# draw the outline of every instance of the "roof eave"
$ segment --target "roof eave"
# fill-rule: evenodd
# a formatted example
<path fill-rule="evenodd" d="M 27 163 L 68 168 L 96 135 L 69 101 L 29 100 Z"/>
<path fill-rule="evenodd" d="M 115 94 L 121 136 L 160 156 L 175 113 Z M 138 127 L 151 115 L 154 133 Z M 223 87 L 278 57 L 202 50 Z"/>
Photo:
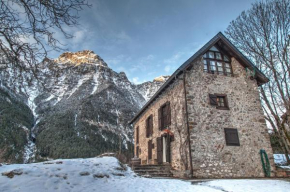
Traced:
<path fill-rule="evenodd" d="M 269 82 L 269 80 L 255 65 L 238 50 L 220 31 L 217 35 L 216 35 L 192 56 L 179 67 L 170 77 L 158 90 L 152 97 L 140 110 L 129 123 L 129 124 L 133 124 L 136 119 L 143 113 L 150 104 L 152 102 L 156 99 L 156 97 L 162 93 L 163 89 L 167 87 L 175 78 L 180 73 L 181 73 L 195 60 L 201 55 L 203 55 L 207 50 L 207 49 L 215 44 L 221 39 L 233 50 L 236 54 L 247 66 L 252 68 L 256 70 L 257 74 L 257 81 L 259 86 L 260 86 L 268 82 Z"/>

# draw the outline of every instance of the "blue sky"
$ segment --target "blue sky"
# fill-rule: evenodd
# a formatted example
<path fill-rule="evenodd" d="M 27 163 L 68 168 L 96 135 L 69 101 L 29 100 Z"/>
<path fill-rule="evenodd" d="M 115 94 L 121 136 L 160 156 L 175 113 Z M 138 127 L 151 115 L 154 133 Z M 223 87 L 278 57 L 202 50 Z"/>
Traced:
<path fill-rule="evenodd" d="M 80 12 L 80 25 L 73 28 L 67 28 L 68 32 L 72 33 L 75 37 L 69 40 L 62 40 L 61 42 L 67 44 L 66 48 L 70 51 L 78 51 L 86 49 L 92 50 L 103 58 L 112 69 L 118 72 L 124 71 L 127 75 L 129 79 L 135 83 L 139 83 L 150 80 L 162 75 L 171 75 L 176 69 L 202 46 L 220 31 L 224 32 L 231 21 L 235 19 L 243 10 L 249 9 L 256 0 L 142 0 L 90 0 L 89 2 L 93 5 L 90 9 L 86 9 Z M 58 57 L 59 53 L 54 53 L 49 57 Z"/>

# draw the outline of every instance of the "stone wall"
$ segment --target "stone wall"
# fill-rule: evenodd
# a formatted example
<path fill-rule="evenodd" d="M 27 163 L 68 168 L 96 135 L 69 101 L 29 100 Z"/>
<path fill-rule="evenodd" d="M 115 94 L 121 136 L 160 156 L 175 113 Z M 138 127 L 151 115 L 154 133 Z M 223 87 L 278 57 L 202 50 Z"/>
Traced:
<path fill-rule="evenodd" d="M 247 77 L 244 69 L 235 58 L 232 58 L 233 77 L 229 77 L 221 75 L 205 73 L 203 71 L 203 62 L 201 57 L 197 62 L 192 63 L 193 68 L 187 72 L 186 84 L 189 119 L 192 160 L 193 164 L 193 176 L 199 178 L 253 177 L 264 177 L 259 151 L 264 148 L 270 158 L 272 174 L 275 169 L 274 165 L 273 154 L 260 100 L 258 88 L 256 80 L 251 80 Z M 226 94 L 229 106 L 229 110 L 221 110 L 209 104 L 209 94 Z M 224 128 L 236 128 L 238 131 L 240 146 L 228 146 L 226 145 Z"/>
<path fill-rule="evenodd" d="M 199 60 L 192 64 L 192 68 L 186 72 L 186 85 L 189 121 L 191 148 L 193 171 L 193 176 L 197 178 L 221 178 L 260 177 L 264 177 L 264 174 L 259 153 L 261 149 L 265 149 L 269 157 L 271 165 L 271 176 L 274 176 L 275 169 L 272 148 L 271 148 L 269 135 L 267 129 L 259 96 L 259 92 L 256 80 L 251 80 L 246 74 L 245 70 L 235 58 L 232 58 L 232 62 L 233 76 L 228 77 L 223 75 L 211 74 L 203 72 L 203 62 L 201 57 Z M 137 145 L 141 149 L 140 157 L 142 164 L 157 164 L 157 147 L 156 138 L 161 136 L 162 132 L 158 130 L 158 110 L 165 102 L 170 101 L 172 117 L 170 129 L 174 134 L 175 139 L 171 144 L 171 165 L 175 176 L 183 177 L 189 173 L 189 159 L 188 154 L 186 122 L 183 82 L 179 77 L 166 91 L 162 93 L 136 121 L 134 125 L 135 130 L 139 125 L 139 144 L 135 145 L 135 154 Z M 226 94 L 228 100 L 229 110 L 221 110 L 209 104 L 209 94 Z M 226 146 L 224 128 L 234 128 L 238 130 L 240 146 Z M 154 131 L 152 137 L 146 139 L 146 119 L 153 113 L 153 123 Z M 148 140 L 152 140 L 154 147 L 152 155 L 152 161 L 148 161 Z M 135 141 L 136 139 L 136 130 L 135 132 Z"/>
<path fill-rule="evenodd" d="M 174 141 L 172 141 L 170 145 L 171 155 L 171 166 L 175 176 L 181 177 L 185 177 L 185 174 L 188 174 L 189 165 L 188 148 L 186 123 L 185 115 L 185 104 L 183 84 L 183 80 L 179 79 L 162 93 L 162 95 L 157 98 L 142 115 L 136 121 L 134 125 L 135 133 L 135 142 L 136 140 L 136 129 L 139 125 L 139 144 L 135 144 L 135 155 L 137 146 L 141 149 L 141 153 L 139 153 L 139 158 L 141 158 L 141 164 L 157 164 L 157 137 L 160 137 L 163 132 L 159 130 L 158 123 L 158 110 L 162 105 L 168 101 L 170 101 L 171 113 L 171 121 L 170 130 L 174 135 Z M 146 138 L 146 119 L 152 114 L 153 116 L 153 134 L 150 138 Z M 148 159 L 148 140 L 152 140 L 154 147 L 152 151 L 152 159 L 150 162 Z"/>

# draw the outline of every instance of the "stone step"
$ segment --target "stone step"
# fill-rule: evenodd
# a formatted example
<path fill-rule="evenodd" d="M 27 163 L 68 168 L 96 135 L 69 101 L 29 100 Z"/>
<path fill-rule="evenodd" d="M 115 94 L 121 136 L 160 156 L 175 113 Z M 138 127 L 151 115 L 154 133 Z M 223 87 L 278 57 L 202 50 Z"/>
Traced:
<path fill-rule="evenodd" d="M 148 164 L 144 165 L 136 165 L 133 167 L 170 167 L 170 165 L 155 165 Z"/>
<path fill-rule="evenodd" d="M 151 170 L 137 170 L 139 171 L 135 171 L 135 173 L 142 173 L 140 174 L 146 173 L 150 174 L 161 173 L 172 173 L 169 171 L 165 171 Z"/>
<path fill-rule="evenodd" d="M 169 173 L 171 174 L 165 173 L 161 174 L 138 174 L 136 175 L 143 176 L 148 176 L 148 175 L 152 177 L 173 177 L 173 174 Z"/>
<path fill-rule="evenodd" d="M 284 178 L 282 177 L 286 178 L 290 178 L 290 170 L 289 169 L 285 169 L 277 168 L 276 173 L 276 177 L 281 177 Z"/>
<path fill-rule="evenodd" d="M 135 167 L 132 169 L 137 170 L 171 170 L 171 168 L 169 167 Z"/>
<path fill-rule="evenodd" d="M 133 166 L 133 169 L 135 173 L 141 176 L 148 176 L 148 175 L 152 177 L 172 177 L 173 175 L 170 170 L 172 170 L 171 169 L 170 165 L 153 165 L 147 164 L 149 165 L 141 165 Z"/>

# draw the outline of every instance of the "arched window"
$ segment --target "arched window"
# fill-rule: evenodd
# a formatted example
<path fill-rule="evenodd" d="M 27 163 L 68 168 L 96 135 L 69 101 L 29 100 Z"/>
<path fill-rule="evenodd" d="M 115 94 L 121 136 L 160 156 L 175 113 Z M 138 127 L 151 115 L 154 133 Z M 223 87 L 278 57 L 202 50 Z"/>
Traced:
<path fill-rule="evenodd" d="M 221 53 L 218 49 L 213 46 L 210 50 L 203 55 L 204 63 L 204 71 L 210 73 L 222 75 L 232 76 L 232 69 L 229 57 L 228 56 Z"/>

